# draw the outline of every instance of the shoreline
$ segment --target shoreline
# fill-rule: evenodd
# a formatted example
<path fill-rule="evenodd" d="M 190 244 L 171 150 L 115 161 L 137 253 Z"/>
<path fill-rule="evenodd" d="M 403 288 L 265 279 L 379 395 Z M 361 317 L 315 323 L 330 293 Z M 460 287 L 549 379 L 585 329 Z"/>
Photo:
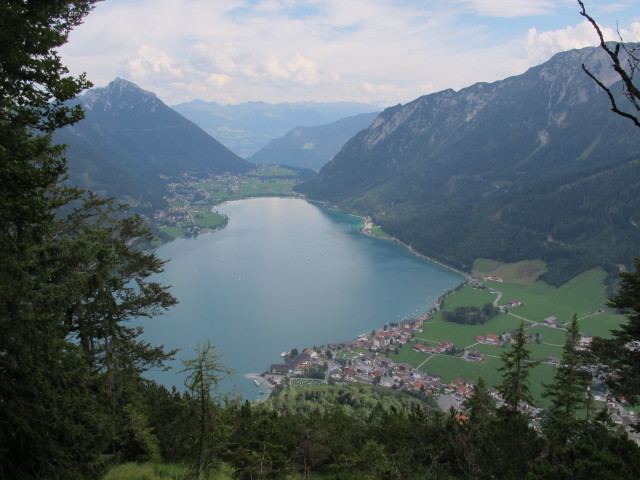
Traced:
<path fill-rule="evenodd" d="M 244 377 L 254 382 L 256 381 L 260 384 L 255 386 L 258 388 L 258 393 L 257 398 L 251 401 L 260 403 L 265 401 L 269 399 L 272 393 L 273 387 L 262 375 L 254 373 L 248 373 L 243 375 Z M 264 392 L 264 396 L 259 393 Z"/>
<path fill-rule="evenodd" d="M 365 226 L 359 230 L 365 235 L 385 241 L 390 241 L 399 245 L 407 250 L 413 255 L 434 264 L 460 275 L 468 281 L 471 279 L 471 275 L 446 264 L 424 254 L 418 252 L 412 247 L 403 242 L 397 238 L 390 235 L 386 238 L 376 236 L 369 230 L 368 232 Z M 375 226 L 372 222 L 370 226 Z M 356 215 L 356 217 L 363 218 Z M 369 219 L 364 221 L 370 221 Z"/>
<path fill-rule="evenodd" d="M 367 217 L 339 209 L 335 206 L 329 206 L 327 202 L 318 200 L 310 200 L 304 197 L 300 198 L 312 204 L 317 204 L 327 209 L 337 212 L 353 216 L 362 220 L 363 224 L 359 231 L 364 235 L 386 241 L 390 241 L 399 245 L 407 250 L 413 255 L 434 264 L 460 275 L 466 279 L 466 281 L 470 281 L 471 275 L 426 255 L 418 252 L 414 248 L 395 237 L 390 235 L 386 238 L 380 237 L 375 235 L 371 232 L 371 228 L 376 225 L 371 220 L 370 216 Z"/>
<path fill-rule="evenodd" d="M 384 238 L 372 234 L 371 229 L 373 225 L 370 217 L 366 217 L 342 210 L 334 206 L 330 206 L 325 202 L 315 200 L 311 200 L 303 196 L 275 195 L 250 197 L 226 200 L 212 206 L 212 208 L 222 206 L 229 203 L 241 200 L 249 200 L 255 198 L 275 197 L 289 199 L 299 199 L 332 211 L 351 216 L 360 219 L 362 223 L 358 229 L 359 233 L 370 237 L 393 242 L 405 249 L 412 255 L 461 276 L 460 284 L 444 292 L 430 307 L 426 306 L 424 312 L 418 314 L 418 318 L 424 319 L 428 318 L 429 314 L 438 306 L 440 297 L 448 295 L 461 285 L 468 283 L 471 277 L 470 275 L 457 269 L 418 252 L 410 246 L 395 237 L 391 236 Z M 255 373 L 247 373 L 242 376 L 254 383 L 257 388 L 256 397 L 249 399 L 252 402 L 261 403 L 267 401 L 270 397 L 274 388 L 263 375 Z M 205 233 L 213 233 L 226 227 L 230 219 L 227 215 L 223 215 L 227 218 L 225 223 Z M 169 243 L 177 239 L 172 239 Z"/>

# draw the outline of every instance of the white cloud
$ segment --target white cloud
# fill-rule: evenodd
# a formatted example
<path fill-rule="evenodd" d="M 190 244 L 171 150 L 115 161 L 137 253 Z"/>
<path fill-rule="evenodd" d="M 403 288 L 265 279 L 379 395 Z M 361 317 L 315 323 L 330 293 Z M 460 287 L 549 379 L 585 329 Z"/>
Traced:
<path fill-rule="evenodd" d="M 229 76 L 224 74 L 210 74 L 207 78 L 208 81 L 214 84 L 218 87 L 222 87 L 233 79 Z"/>
<path fill-rule="evenodd" d="M 533 63 L 545 60 L 557 51 L 584 45 L 591 33 L 581 24 L 568 28 L 580 18 L 573 0 L 395 0 L 110 0 L 98 4 L 85 23 L 72 33 L 69 44 L 62 48 L 63 59 L 75 74 L 85 70 L 95 85 L 103 85 L 119 76 L 131 79 L 143 88 L 153 91 L 169 105 L 199 97 L 204 100 L 236 103 L 241 101 L 354 100 L 392 104 L 409 101 L 421 95 L 446 88 L 460 88 L 479 81 L 493 81 L 522 72 Z M 556 18 L 563 12 L 572 20 L 559 24 Z"/>
<path fill-rule="evenodd" d="M 539 32 L 534 28 L 530 29 L 527 35 L 527 45 L 526 47 L 528 58 L 532 65 L 538 64 L 547 60 L 556 53 L 567 50 L 599 45 L 599 39 L 593 27 L 588 21 L 584 21 L 575 26 L 567 26 L 566 28 L 553 31 Z M 620 29 L 620 35 L 625 41 L 634 42 L 640 41 L 640 23 L 636 22 L 631 25 L 631 30 Z M 617 31 L 611 28 L 600 27 L 605 41 L 619 41 L 619 36 Z"/>
<path fill-rule="evenodd" d="M 514 18 L 535 15 L 547 15 L 553 13 L 557 5 L 557 1 L 547 0 L 462 0 L 460 3 L 464 4 L 475 11 L 480 15 L 489 17 Z"/>
<path fill-rule="evenodd" d="M 174 66 L 174 61 L 170 58 L 168 54 L 155 47 L 143 44 L 139 47 L 135 56 L 127 62 L 128 71 L 133 79 L 143 79 L 148 76 L 162 75 L 169 80 L 182 77 L 183 74 L 180 68 Z"/>

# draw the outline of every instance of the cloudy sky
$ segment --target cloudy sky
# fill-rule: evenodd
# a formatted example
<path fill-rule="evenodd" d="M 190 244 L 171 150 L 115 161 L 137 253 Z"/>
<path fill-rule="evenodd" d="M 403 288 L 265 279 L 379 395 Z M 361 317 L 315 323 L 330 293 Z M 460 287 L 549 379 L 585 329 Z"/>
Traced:
<path fill-rule="evenodd" d="M 480 81 L 489 82 L 520 74 L 530 67 L 546 61 L 556 52 L 597 44 L 593 30 L 580 15 L 576 0 L 108 0 L 98 3 L 95 9 L 71 35 L 70 40 L 59 52 L 74 75 L 85 71 L 96 86 L 103 86 L 119 76 L 153 92 L 170 105 L 195 99 L 231 104 L 247 101 L 359 101 L 385 106 L 411 101 L 419 96 L 448 88 L 459 89 Z M 625 41 L 640 41 L 640 0 L 584 0 L 588 10 L 611 39 L 618 39 L 618 28 Z"/>

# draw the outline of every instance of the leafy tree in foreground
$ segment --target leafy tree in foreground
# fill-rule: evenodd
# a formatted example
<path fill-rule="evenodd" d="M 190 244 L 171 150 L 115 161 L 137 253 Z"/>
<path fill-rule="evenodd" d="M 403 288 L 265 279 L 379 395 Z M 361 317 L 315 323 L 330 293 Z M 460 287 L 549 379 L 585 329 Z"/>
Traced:
<path fill-rule="evenodd" d="M 539 363 L 531 360 L 529 349 L 527 347 L 527 341 L 524 330 L 524 324 L 522 323 L 512 340 L 510 349 L 502 354 L 501 357 L 503 364 L 498 370 L 502 372 L 502 381 L 497 388 L 503 399 L 509 413 L 514 414 L 518 413 L 520 403 L 532 404 L 533 400 L 529 388 L 529 380 L 530 370 Z"/>

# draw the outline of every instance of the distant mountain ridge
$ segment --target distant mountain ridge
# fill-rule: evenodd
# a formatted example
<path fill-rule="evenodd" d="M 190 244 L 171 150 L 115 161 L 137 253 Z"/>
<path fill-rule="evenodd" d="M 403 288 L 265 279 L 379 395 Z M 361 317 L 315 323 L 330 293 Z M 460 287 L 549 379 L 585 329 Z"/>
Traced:
<path fill-rule="evenodd" d="M 387 231 L 422 252 L 467 271 L 475 258 L 490 258 L 506 261 L 541 258 L 548 262 L 550 270 L 544 277 L 555 285 L 588 268 L 609 263 L 625 263 L 640 252 L 640 132 L 627 121 L 611 113 L 607 98 L 580 68 L 583 62 L 608 85 L 617 79 L 599 47 L 564 52 L 521 75 L 492 83 L 479 83 L 459 91 L 447 90 L 418 98 L 412 102 L 387 109 L 368 128 L 352 138 L 316 178 L 298 188 L 311 198 L 326 201 L 371 217 Z"/>
<path fill-rule="evenodd" d="M 71 183 L 103 193 L 119 197 L 142 209 L 153 209 L 164 205 L 163 195 L 168 178 L 186 173 L 201 175 L 227 172 L 238 173 L 250 170 L 254 166 L 237 156 L 193 123 L 183 117 L 165 104 L 154 94 L 144 90 L 124 79 L 117 79 L 102 88 L 91 89 L 73 101 L 82 105 L 85 112 L 85 119 L 56 133 L 55 142 L 69 144 L 67 155 Z"/>
<path fill-rule="evenodd" d="M 179 113 L 195 123 L 241 157 L 246 158 L 254 154 L 274 139 L 284 135 L 293 128 L 325 125 L 350 116 L 378 111 L 377 106 L 353 102 L 289 102 L 273 104 L 262 102 L 247 102 L 236 105 L 222 105 L 214 102 L 194 101 L 171 106 Z"/>
<path fill-rule="evenodd" d="M 357 133 L 368 127 L 380 112 L 371 112 L 348 117 L 329 124 L 311 127 L 298 127 L 288 132 L 282 137 L 272 140 L 268 144 L 246 160 L 256 164 L 283 164 L 311 169 L 317 171 L 335 156 L 345 143 Z"/>

